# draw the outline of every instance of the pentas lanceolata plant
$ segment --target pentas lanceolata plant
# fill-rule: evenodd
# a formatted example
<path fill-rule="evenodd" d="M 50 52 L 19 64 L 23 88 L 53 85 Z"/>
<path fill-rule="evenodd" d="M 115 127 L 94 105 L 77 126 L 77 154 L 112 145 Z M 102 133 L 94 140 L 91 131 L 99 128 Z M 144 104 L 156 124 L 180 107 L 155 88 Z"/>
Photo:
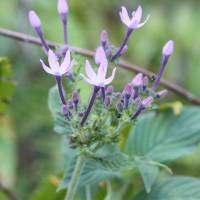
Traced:
<path fill-rule="evenodd" d="M 155 91 L 159 83 L 169 58 L 173 52 L 174 44 L 171 40 L 166 43 L 162 50 L 163 57 L 161 69 L 152 88 L 149 88 L 147 75 L 145 77 L 140 73 L 133 78 L 132 82 L 126 85 L 124 90 L 121 94 L 117 89 L 110 85 L 115 77 L 118 69 L 114 68 L 111 75 L 107 75 L 107 71 L 110 62 L 116 63 L 120 57 L 126 52 L 128 48 L 126 44 L 133 30 L 141 27 L 149 20 L 149 14 L 144 22 L 140 23 L 142 15 L 142 9 L 140 5 L 137 10 L 132 13 L 132 19 L 129 18 L 126 8 L 122 7 L 120 14 L 121 20 L 127 27 L 127 33 L 121 47 L 117 49 L 109 45 L 107 33 L 104 29 L 101 34 L 101 46 L 96 49 L 95 60 L 96 66 L 92 66 L 88 60 L 85 61 L 85 70 L 87 77 L 81 73 L 78 79 L 78 74 L 74 74 L 78 64 L 78 60 L 70 58 L 70 54 L 75 55 L 69 49 L 67 35 L 67 19 L 68 7 L 65 0 L 58 0 L 58 11 L 62 19 L 64 34 L 64 46 L 57 48 L 55 54 L 49 47 L 44 39 L 41 27 L 41 21 L 34 11 L 29 11 L 29 19 L 32 26 L 36 31 L 41 40 L 44 51 L 48 57 L 48 61 L 49 65 L 45 65 L 46 61 L 40 60 L 45 71 L 55 77 L 57 84 L 60 97 L 62 103 L 61 112 L 72 128 L 73 132 L 68 136 L 70 148 L 79 148 L 79 156 L 83 156 L 86 159 L 93 155 L 95 151 L 104 145 L 118 143 L 121 139 L 118 137 L 126 126 L 132 124 L 136 124 L 138 116 L 145 110 L 155 109 L 156 107 L 153 102 L 164 97 L 167 93 L 167 89 L 157 92 Z M 68 78 L 77 87 L 77 81 L 81 76 L 88 84 L 92 85 L 93 89 L 90 101 L 88 105 L 83 105 L 80 96 L 80 90 L 75 89 L 72 93 L 70 99 L 65 99 L 62 87 L 62 75 Z M 66 199 L 72 199 L 76 187 L 74 182 L 79 179 L 75 178 L 71 181 Z M 76 167 L 74 174 L 78 174 L 78 167 Z M 91 149 L 92 144 L 98 145 L 95 148 Z M 81 161 L 79 160 L 76 165 L 80 165 Z M 111 123 L 106 122 L 111 118 Z M 82 158 L 82 165 L 82 169 L 84 162 Z"/>

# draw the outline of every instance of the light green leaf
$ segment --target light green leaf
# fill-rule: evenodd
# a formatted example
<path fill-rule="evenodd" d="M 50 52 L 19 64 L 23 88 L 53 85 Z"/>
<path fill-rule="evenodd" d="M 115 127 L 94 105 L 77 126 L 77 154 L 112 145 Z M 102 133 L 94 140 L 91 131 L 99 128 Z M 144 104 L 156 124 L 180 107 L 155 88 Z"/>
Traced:
<path fill-rule="evenodd" d="M 153 166 L 144 164 L 145 165 L 142 165 L 138 166 L 138 170 L 140 171 L 142 178 L 144 182 L 145 188 L 148 193 L 151 191 L 151 188 L 159 172 L 159 170 L 157 166 Z"/>
<path fill-rule="evenodd" d="M 173 177 L 165 179 L 162 180 L 153 185 L 151 193 L 147 194 L 144 190 L 141 192 L 136 196 L 130 199 L 131 200 L 199 200 L 200 198 L 200 189 L 199 191 L 200 185 L 200 180 L 196 178 L 180 176 L 181 177 Z"/>
<path fill-rule="evenodd" d="M 167 110 L 169 111 L 160 114 L 150 113 L 143 115 L 140 119 L 137 126 L 135 126 L 131 129 L 125 145 L 125 153 L 131 156 L 135 155 L 140 156 L 145 156 L 149 157 L 153 160 L 159 162 L 169 162 L 174 160 L 185 155 L 189 155 L 195 151 L 200 140 L 200 125 L 199 121 L 200 117 L 200 108 L 196 106 L 187 107 L 185 106 L 178 117 L 175 117 L 172 110 Z"/>
<path fill-rule="evenodd" d="M 71 122 L 65 119 L 61 112 L 61 108 L 62 104 L 60 98 L 58 89 L 56 84 L 56 86 L 52 87 L 49 92 L 48 103 L 49 108 L 54 119 L 54 131 L 58 133 L 59 134 L 63 134 L 67 135 L 73 132 L 73 129 L 71 125 Z"/>

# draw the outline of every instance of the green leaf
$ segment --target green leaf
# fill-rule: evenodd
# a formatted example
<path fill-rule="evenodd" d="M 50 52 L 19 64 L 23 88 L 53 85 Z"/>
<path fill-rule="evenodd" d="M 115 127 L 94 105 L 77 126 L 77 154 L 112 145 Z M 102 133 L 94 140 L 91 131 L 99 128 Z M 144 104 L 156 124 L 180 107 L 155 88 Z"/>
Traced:
<path fill-rule="evenodd" d="M 135 155 L 140 156 L 145 156 L 149 157 L 153 160 L 159 162 L 169 162 L 174 160 L 180 157 L 191 154 L 196 150 L 200 140 L 200 125 L 199 121 L 200 117 L 200 108 L 196 106 L 187 107 L 185 106 L 178 117 L 175 117 L 172 110 L 168 110 L 167 112 L 161 113 L 157 115 L 156 113 L 149 113 L 142 116 L 139 121 L 137 126 L 136 126 L 131 129 L 125 145 L 125 153 L 131 156 Z"/>
<path fill-rule="evenodd" d="M 181 177 L 173 177 L 165 179 L 162 180 L 153 185 L 152 190 L 150 194 L 147 194 L 144 190 L 141 192 L 136 196 L 130 199 L 131 200 L 199 200 L 200 198 L 200 180 L 196 178 L 180 176 Z"/>
<path fill-rule="evenodd" d="M 63 134 L 67 135 L 73 132 L 73 128 L 72 127 L 71 122 L 65 119 L 61 112 L 61 108 L 62 104 L 60 98 L 58 89 L 56 84 L 56 86 L 52 87 L 49 92 L 48 103 L 49 108 L 54 119 L 54 131 L 58 133 L 59 134 Z"/>
<path fill-rule="evenodd" d="M 151 191 L 151 188 L 153 184 L 154 183 L 157 176 L 159 172 L 159 170 L 157 166 L 153 166 L 144 164 L 139 166 L 138 165 L 138 170 L 140 171 L 142 178 L 144 182 L 145 188 L 148 193 Z"/>

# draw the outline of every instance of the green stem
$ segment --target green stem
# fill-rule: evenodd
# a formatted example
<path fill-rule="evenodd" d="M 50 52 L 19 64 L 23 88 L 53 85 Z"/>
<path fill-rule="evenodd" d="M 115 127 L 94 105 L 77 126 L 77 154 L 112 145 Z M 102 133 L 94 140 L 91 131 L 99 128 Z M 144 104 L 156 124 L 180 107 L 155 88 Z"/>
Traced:
<path fill-rule="evenodd" d="M 111 137 L 114 137 L 122 130 L 127 126 L 127 122 L 124 122 L 123 120 L 123 122 L 119 124 L 117 129 L 111 134 Z"/>
<path fill-rule="evenodd" d="M 91 200 L 91 194 L 90 185 L 86 185 L 85 187 L 86 191 L 86 198 L 87 200 Z"/>
<path fill-rule="evenodd" d="M 73 198 L 75 194 L 79 179 L 80 175 L 86 160 L 86 158 L 83 154 L 79 156 L 77 160 L 77 161 L 72 177 L 70 184 L 67 191 L 67 196 L 66 194 L 65 200 L 73 200 Z"/>
<path fill-rule="evenodd" d="M 109 180 L 106 181 L 107 189 L 107 194 L 104 200 L 112 200 L 112 193 L 111 184 Z"/>
<path fill-rule="evenodd" d="M 94 153 L 103 146 L 99 143 L 98 144 L 92 151 Z"/>

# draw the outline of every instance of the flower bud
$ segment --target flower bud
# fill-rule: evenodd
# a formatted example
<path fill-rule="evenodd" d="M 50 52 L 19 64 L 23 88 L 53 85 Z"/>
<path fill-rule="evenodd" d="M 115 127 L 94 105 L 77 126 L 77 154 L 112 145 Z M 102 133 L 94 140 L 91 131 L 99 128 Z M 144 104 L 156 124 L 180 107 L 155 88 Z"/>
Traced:
<path fill-rule="evenodd" d="M 106 91 L 106 95 L 112 95 L 113 91 L 113 86 L 110 85 L 110 87 L 109 85 Z"/>
<path fill-rule="evenodd" d="M 123 93 L 124 97 L 124 101 L 125 99 L 124 104 L 124 106 L 127 110 L 129 106 L 129 101 L 131 97 L 133 90 L 132 85 L 129 83 L 126 87 Z"/>
<path fill-rule="evenodd" d="M 62 53 L 58 51 L 57 52 L 56 50 L 55 55 L 59 61 L 62 57 Z"/>
<path fill-rule="evenodd" d="M 104 99 L 104 104 L 107 109 L 109 107 L 111 103 L 111 99 L 110 96 L 106 96 L 105 101 Z"/>
<path fill-rule="evenodd" d="M 58 2 L 57 6 L 58 12 L 60 15 L 67 14 L 68 12 L 68 6 L 66 0 L 58 0 Z"/>
<path fill-rule="evenodd" d="M 120 56 L 124 55 L 128 49 L 128 46 L 124 46 L 122 50 L 119 55 Z"/>
<path fill-rule="evenodd" d="M 106 59 L 106 56 L 103 48 L 102 47 L 98 47 L 98 48 L 95 55 L 95 61 L 98 66 L 100 66 L 101 62 L 105 59 Z"/>
<path fill-rule="evenodd" d="M 139 74 L 135 76 L 135 77 L 132 81 L 133 89 L 140 89 L 141 88 L 143 84 L 142 77 L 142 73 L 139 73 Z"/>
<path fill-rule="evenodd" d="M 29 20 L 31 24 L 31 26 L 35 29 L 42 27 L 41 26 L 41 22 L 39 18 L 35 12 L 34 11 L 30 11 L 29 14 Z"/>
<path fill-rule="evenodd" d="M 69 115 L 69 111 L 67 106 L 66 105 L 62 105 L 61 110 L 61 111 L 63 115 L 66 119 L 70 120 Z"/>
<path fill-rule="evenodd" d="M 100 38 L 101 44 L 104 50 L 106 50 L 108 47 L 109 46 L 107 37 L 107 33 L 104 29 L 101 34 L 101 40 Z"/>
<path fill-rule="evenodd" d="M 148 95 L 149 95 L 150 92 L 148 88 L 145 90 L 145 94 Z"/>
<path fill-rule="evenodd" d="M 116 107 L 118 111 L 122 111 L 123 109 L 123 103 L 122 102 L 118 102 L 116 106 Z"/>
<path fill-rule="evenodd" d="M 76 91 L 74 91 L 72 95 L 73 106 L 74 110 L 78 111 L 76 110 L 78 110 L 78 105 L 79 99 L 78 92 Z"/>
<path fill-rule="evenodd" d="M 67 78 L 73 82 L 77 81 L 76 80 L 76 77 L 75 79 L 73 71 L 70 70 L 65 73 L 63 75 Z"/>
<path fill-rule="evenodd" d="M 147 89 L 148 85 L 148 77 L 146 75 L 143 79 L 143 91 L 145 91 Z"/>
<path fill-rule="evenodd" d="M 141 104 L 142 110 L 143 110 L 149 107 L 153 101 L 153 97 L 148 97 L 142 101 Z"/>
<path fill-rule="evenodd" d="M 65 45 L 60 48 L 61 53 L 62 53 L 65 57 L 66 53 L 69 49 L 68 45 Z"/>
<path fill-rule="evenodd" d="M 72 109 L 73 108 L 73 104 L 71 100 L 69 99 L 67 102 L 69 109 Z"/>
<path fill-rule="evenodd" d="M 169 91 L 165 90 L 161 90 L 163 91 L 159 91 L 155 96 L 154 99 L 160 99 L 164 97 L 167 93 Z"/>
<path fill-rule="evenodd" d="M 84 114 L 84 110 L 83 112 L 82 110 L 78 112 L 78 114 L 81 118 Z"/>
<path fill-rule="evenodd" d="M 117 99 L 121 97 L 121 93 L 119 92 L 118 91 L 115 95 L 116 100 Z"/>
<path fill-rule="evenodd" d="M 163 55 L 167 56 L 171 56 L 173 52 L 174 48 L 174 42 L 171 40 L 167 42 L 163 48 L 162 53 Z"/>
<path fill-rule="evenodd" d="M 102 97 L 103 95 L 102 94 L 102 90 L 99 90 L 99 96 Z"/>
<path fill-rule="evenodd" d="M 133 103 L 133 105 L 139 106 L 138 105 L 140 104 L 141 100 L 140 98 L 136 98 Z"/>
<path fill-rule="evenodd" d="M 111 58 L 112 56 L 112 50 L 111 49 L 107 49 L 106 52 L 106 56 L 107 58 Z"/>

